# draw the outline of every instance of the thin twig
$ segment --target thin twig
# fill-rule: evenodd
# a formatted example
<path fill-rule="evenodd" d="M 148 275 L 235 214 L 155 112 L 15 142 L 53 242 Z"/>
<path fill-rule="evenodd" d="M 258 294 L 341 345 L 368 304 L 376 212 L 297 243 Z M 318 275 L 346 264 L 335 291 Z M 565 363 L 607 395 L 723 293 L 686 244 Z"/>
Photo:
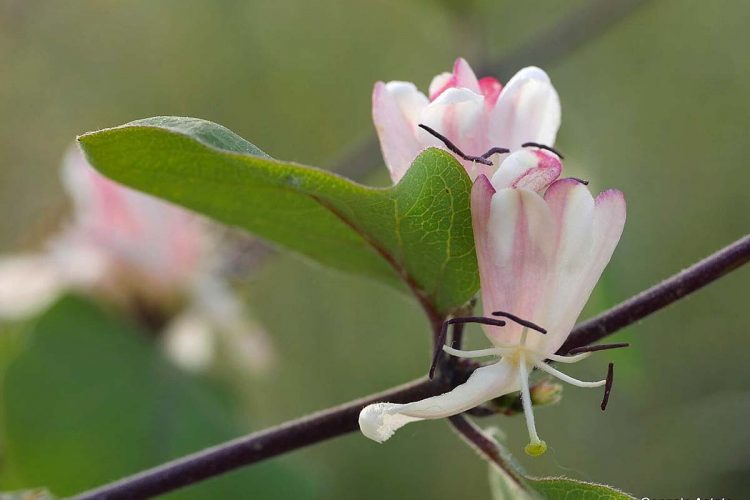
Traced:
<path fill-rule="evenodd" d="M 509 477 L 513 480 L 520 489 L 525 491 L 528 489 L 523 480 L 509 463 L 508 458 L 503 455 L 503 451 L 492 438 L 485 434 L 485 432 L 464 415 L 456 415 L 449 418 L 450 424 L 459 435 L 465 441 L 481 455 L 486 460 L 503 471 Z"/>
<path fill-rule="evenodd" d="M 354 431 L 358 428 L 358 412 L 367 404 L 386 400 L 399 403 L 417 400 L 444 392 L 448 388 L 438 380 L 430 381 L 424 378 L 379 394 L 363 398 L 210 448 L 79 495 L 78 499 L 99 499 L 140 498 L 163 494 L 246 465 L 253 464 L 272 457 Z M 745 237 L 639 295 L 576 327 L 560 352 L 564 354 L 570 350 L 598 340 L 652 313 L 701 288 L 750 261 L 750 235 Z"/>
<path fill-rule="evenodd" d="M 338 406 L 266 429 L 164 464 L 94 490 L 79 494 L 75 499 L 126 499 L 147 498 L 173 491 L 185 486 L 294 450 L 354 431 L 358 428 L 358 414 L 365 405 L 380 401 L 407 402 L 421 399 L 439 394 L 448 389 L 443 383 L 421 378 L 395 388 Z"/>

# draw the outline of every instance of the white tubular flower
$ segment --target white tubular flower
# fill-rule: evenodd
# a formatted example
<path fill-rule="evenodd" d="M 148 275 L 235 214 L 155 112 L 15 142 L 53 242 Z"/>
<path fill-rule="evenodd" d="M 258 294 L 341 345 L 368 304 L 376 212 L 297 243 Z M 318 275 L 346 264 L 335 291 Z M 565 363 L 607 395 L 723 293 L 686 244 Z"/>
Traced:
<path fill-rule="evenodd" d="M 465 383 L 446 394 L 403 405 L 380 403 L 368 406 L 360 413 L 360 427 L 365 435 L 379 442 L 386 440 L 400 427 L 416 420 L 441 418 L 462 412 L 486 401 L 520 389 L 530 440 L 525 452 L 534 456 L 544 453 L 547 445 L 538 436 L 533 415 L 528 377 L 535 367 L 565 382 L 581 387 L 601 387 L 607 381 L 585 382 L 574 379 L 549 365 L 547 361 L 570 363 L 585 359 L 591 352 L 568 356 L 554 354 L 565 342 L 620 238 L 625 220 L 625 202 L 621 191 L 609 190 L 594 198 L 582 182 L 575 179 L 557 179 L 562 167 L 557 155 L 543 149 L 519 149 L 503 161 L 491 181 L 484 175 L 478 176 L 472 191 L 472 216 L 485 316 L 519 317 L 532 323 L 531 329 L 522 322 L 509 321 L 504 326 L 484 324 L 484 331 L 495 347 L 476 351 L 460 351 L 446 346 L 443 350 L 452 355 L 463 357 L 500 356 L 500 361 L 478 369 Z M 542 325 L 547 333 L 537 332 L 535 325 Z"/>
<path fill-rule="evenodd" d="M 267 369 L 273 357 L 270 342 L 262 328 L 249 320 L 241 303 L 219 272 L 224 256 L 218 251 L 214 231 L 207 221 L 185 210 L 153 197 L 122 186 L 102 176 L 90 166 L 78 148 L 74 146 L 66 154 L 62 167 L 62 182 L 73 203 L 72 219 L 61 232 L 48 240 L 44 250 L 35 254 L 0 256 L 0 320 L 18 320 L 38 313 L 67 291 L 76 291 L 117 306 L 125 313 L 137 316 L 145 312 L 155 323 L 148 326 L 165 330 L 165 349 L 178 364 L 188 369 L 204 368 L 214 359 L 213 333 L 222 332 L 233 344 L 232 352 L 244 352 L 248 366 L 262 370 Z"/>

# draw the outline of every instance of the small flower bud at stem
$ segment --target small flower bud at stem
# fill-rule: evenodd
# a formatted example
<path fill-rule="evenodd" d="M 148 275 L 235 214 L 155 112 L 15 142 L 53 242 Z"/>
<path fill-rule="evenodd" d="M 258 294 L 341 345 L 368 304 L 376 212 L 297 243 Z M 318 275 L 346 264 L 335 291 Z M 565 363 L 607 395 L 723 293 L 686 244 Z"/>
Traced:
<path fill-rule="evenodd" d="M 561 401 L 562 397 L 563 388 L 562 384 L 554 382 L 550 380 L 541 380 L 532 386 L 530 392 L 533 405 L 538 406 L 544 406 L 557 404 Z"/>

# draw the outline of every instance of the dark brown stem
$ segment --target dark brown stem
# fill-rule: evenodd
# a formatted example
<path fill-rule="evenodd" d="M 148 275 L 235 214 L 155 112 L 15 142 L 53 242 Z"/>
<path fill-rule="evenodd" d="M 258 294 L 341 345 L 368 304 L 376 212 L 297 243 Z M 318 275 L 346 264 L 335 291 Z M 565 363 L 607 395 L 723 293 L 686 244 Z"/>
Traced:
<path fill-rule="evenodd" d="M 253 464 L 272 457 L 354 431 L 358 428 L 358 414 L 365 405 L 385 400 L 398 403 L 414 401 L 445 392 L 449 387 L 438 379 L 431 381 L 424 378 L 396 388 L 311 415 L 210 448 L 79 495 L 77 499 L 111 498 L 141 498 L 163 494 L 246 465 Z M 654 287 L 577 326 L 559 353 L 564 353 L 600 339 L 703 287 L 750 261 L 750 235 L 745 237 Z"/>
<path fill-rule="evenodd" d="M 124 499 L 147 498 L 173 491 L 185 486 L 294 450 L 354 431 L 358 428 L 358 415 L 363 407 L 374 402 L 387 401 L 403 403 L 421 399 L 445 392 L 448 388 L 442 383 L 421 378 L 398 387 L 291 421 L 272 428 L 263 430 L 164 464 L 99 488 L 78 495 L 75 499 Z"/>

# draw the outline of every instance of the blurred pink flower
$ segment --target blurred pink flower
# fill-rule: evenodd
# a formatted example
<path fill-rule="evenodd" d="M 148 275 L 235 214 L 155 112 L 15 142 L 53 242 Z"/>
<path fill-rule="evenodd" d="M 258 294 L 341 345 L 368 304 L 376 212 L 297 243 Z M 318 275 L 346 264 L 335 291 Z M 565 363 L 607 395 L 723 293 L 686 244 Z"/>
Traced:
<path fill-rule="evenodd" d="M 373 93 L 373 118 L 386 164 L 395 183 L 402 177 L 418 154 L 428 146 L 443 147 L 443 143 L 417 126 L 423 123 L 447 137 L 468 155 L 480 155 L 496 145 L 515 151 L 525 142 L 534 142 L 553 146 L 560 123 L 560 104 L 558 96 L 545 72 L 535 67 L 524 68 L 511 78 L 504 87 L 493 77 L 477 78 L 467 62 L 458 58 L 451 73 L 442 73 L 433 79 L 426 97 L 413 83 L 398 81 L 376 83 Z M 490 177 L 498 167 L 502 155 L 494 155 L 495 168 L 460 160 L 473 180 L 480 173 Z"/>
<path fill-rule="evenodd" d="M 607 381 L 581 382 L 551 367 L 546 360 L 564 363 L 576 362 L 589 356 L 591 352 L 570 356 L 561 356 L 554 354 L 565 341 L 620 239 L 626 217 L 624 197 L 620 191 L 608 190 L 593 198 L 585 184 L 575 179 L 557 179 L 561 170 L 559 158 L 551 152 L 539 149 L 521 149 L 511 154 L 490 180 L 484 174 L 477 177 L 472 192 L 472 214 L 484 312 L 489 318 L 496 311 L 507 312 L 542 326 L 548 331 L 544 334 L 510 321 L 503 327 L 483 325 L 486 335 L 495 347 L 478 351 L 461 351 L 447 347 L 443 349 L 450 354 L 463 357 L 500 356 L 499 362 L 477 369 L 466 382 L 448 393 L 409 404 L 378 403 L 365 408 L 360 415 L 360 427 L 365 435 L 379 442 L 385 441 L 400 427 L 412 421 L 446 417 L 460 413 L 501 395 L 520 390 L 530 437 L 526 452 L 535 456 L 544 453 L 546 445 L 537 435 L 533 416 L 528 379 L 530 371 L 537 368 L 566 382 L 583 387 L 599 387 Z"/>
<path fill-rule="evenodd" d="M 259 325 L 251 322 L 235 294 L 220 275 L 222 255 L 210 223 L 187 211 L 153 197 L 122 186 L 102 176 L 89 165 L 75 145 L 66 154 L 62 167 L 62 182 L 73 203 L 72 218 L 60 233 L 48 240 L 42 253 L 0 257 L 0 319 L 19 319 L 39 313 L 65 291 L 78 291 L 116 306 L 126 313 L 156 329 L 164 329 L 163 341 L 167 350 L 179 364 L 190 369 L 203 369 L 213 360 L 214 332 L 220 332 L 236 346 L 252 346 L 252 349 L 240 349 L 253 369 L 266 369 L 271 360 L 272 350 L 266 334 Z"/>

